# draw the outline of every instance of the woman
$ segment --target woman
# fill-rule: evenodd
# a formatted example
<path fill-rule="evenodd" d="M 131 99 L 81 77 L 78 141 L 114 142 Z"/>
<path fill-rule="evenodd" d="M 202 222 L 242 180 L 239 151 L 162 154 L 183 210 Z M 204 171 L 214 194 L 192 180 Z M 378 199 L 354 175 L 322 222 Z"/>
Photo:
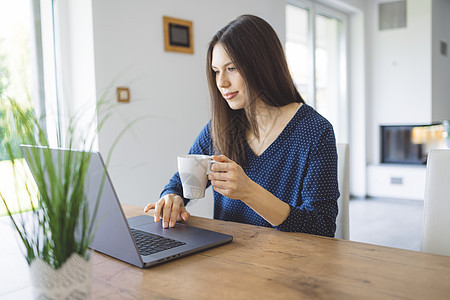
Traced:
<path fill-rule="evenodd" d="M 259 17 L 244 14 L 216 33 L 209 45 L 207 56 L 207 74 L 212 106 L 212 120 L 205 126 L 188 153 L 212 155 L 216 163 L 212 165 L 212 173 L 207 176 L 214 189 L 214 218 L 219 219 L 275 228 L 279 230 L 302 232 L 333 237 L 336 227 L 338 189 L 337 178 L 337 158 L 334 132 L 330 123 L 304 102 L 295 87 L 288 68 L 281 43 L 272 27 Z M 176 173 L 164 189 L 158 202 L 148 204 L 143 211 L 155 210 L 155 221 L 163 220 L 163 228 L 173 227 L 176 220 L 187 220 L 190 216 L 185 207 L 188 200 L 182 198 L 180 175 Z"/>

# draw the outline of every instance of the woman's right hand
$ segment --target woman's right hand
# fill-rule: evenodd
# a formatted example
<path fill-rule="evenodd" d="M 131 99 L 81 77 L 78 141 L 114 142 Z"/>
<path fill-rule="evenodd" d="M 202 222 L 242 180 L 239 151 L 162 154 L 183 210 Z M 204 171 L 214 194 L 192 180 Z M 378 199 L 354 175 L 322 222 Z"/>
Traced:
<path fill-rule="evenodd" d="M 187 220 L 190 216 L 189 212 L 185 208 L 183 200 L 179 195 L 173 194 L 167 194 L 161 198 L 158 202 L 154 203 L 149 203 L 144 209 L 145 214 L 151 209 L 155 209 L 154 216 L 154 222 L 159 222 L 161 218 L 163 220 L 162 224 L 163 228 L 171 227 L 175 226 L 176 221 Z"/>

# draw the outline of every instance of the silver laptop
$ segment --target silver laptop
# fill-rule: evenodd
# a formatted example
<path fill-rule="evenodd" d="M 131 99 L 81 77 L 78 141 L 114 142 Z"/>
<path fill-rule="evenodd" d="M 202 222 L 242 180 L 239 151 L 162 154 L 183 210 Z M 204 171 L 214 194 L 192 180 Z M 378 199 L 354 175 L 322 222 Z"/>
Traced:
<path fill-rule="evenodd" d="M 224 244 L 232 241 L 232 236 L 178 223 L 172 228 L 163 229 L 160 221 L 156 224 L 151 216 L 143 215 L 127 219 L 124 214 L 100 153 L 92 152 L 89 170 L 86 179 L 86 186 L 91 215 L 95 206 L 102 179 L 104 179 L 103 190 L 100 199 L 96 218 L 97 226 L 96 232 L 90 248 L 120 260 L 142 268 L 148 268 L 165 262 Z M 60 149 L 50 149 L 54 159 L 65 152 L 74 150 Z M 20 145 L 27 160 L 27 151 L 31 146 L 40 149 L 45 148 L 26 145 Z"/>

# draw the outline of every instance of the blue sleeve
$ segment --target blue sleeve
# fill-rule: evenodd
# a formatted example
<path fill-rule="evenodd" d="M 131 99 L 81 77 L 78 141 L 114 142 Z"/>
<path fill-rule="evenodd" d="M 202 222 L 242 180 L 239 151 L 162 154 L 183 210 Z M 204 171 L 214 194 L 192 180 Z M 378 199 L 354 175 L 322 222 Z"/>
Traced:
<path fill-rule="evenodd" d="M 189 151 L 189 154 L 197 154 L 212 155 L 213 151 L 212 150 L 212 141 L 210 133 L 210 121 L 202 130 L 194 142 Z M 171 194 L 172 193 L 181 196 L 186 206 L 189 201 L 190 200 L 183 197 L 183 192 L 180 177 L 177 171 L 172 177 L 169 182 L 164 188 L 160 195 L 160 198 L 167 194 Z M 208 180 L 208 186 L 211 184 Z"/>
<path fill-rule="evenodd" d="M 290 212 L 286 220 L 275 228 L 281 231 L 290 231 L 301 232 L 325 236 L 334 237 L 336 226 L 336 218 L 338 213 L 337 200 L 340 194 L 339 193 L 337 175 L 337 154 L 335 138 L 332 127 L 330 125 L 327 130 L 322 133 L 319 138 L 314 149 L 310 152 L 305 176 L 301 193 L 302 200 L 300 206 L 296 206 L 290 205 Z"/>

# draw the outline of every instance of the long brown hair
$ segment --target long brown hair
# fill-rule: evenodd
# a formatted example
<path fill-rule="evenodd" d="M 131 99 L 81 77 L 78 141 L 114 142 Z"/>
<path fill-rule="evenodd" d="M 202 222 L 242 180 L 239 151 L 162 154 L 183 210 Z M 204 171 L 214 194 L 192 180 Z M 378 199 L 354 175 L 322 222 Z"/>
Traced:
<path fill-rule="evenodd" d="M 245 164 L 247 160 L 245 148 L 247 130 L 251 130 L 259 139 L 259 132 L 255 114 L 256 99 L 262 100 L 265 104 L 275 107 L 281 107 L 293 102 L 304 103 L 292 80 L 281 43 L 272 27 L 267 22 L 260 18 L 252 15 L 242 15 L 227 25 L 216 33 L 209 44 L 206 71 L 211 100 L 212 120 L 211 131 L 214 147 L 218 153 L 224 154 L 234 161 L 241 165 Z M 245 109 L 232 110 L 222 96 L 216 84 L 216 75 L 212 68 L 212 53 L 216 44 L 221 44 L 244 80 L 248 97 Z"/>

